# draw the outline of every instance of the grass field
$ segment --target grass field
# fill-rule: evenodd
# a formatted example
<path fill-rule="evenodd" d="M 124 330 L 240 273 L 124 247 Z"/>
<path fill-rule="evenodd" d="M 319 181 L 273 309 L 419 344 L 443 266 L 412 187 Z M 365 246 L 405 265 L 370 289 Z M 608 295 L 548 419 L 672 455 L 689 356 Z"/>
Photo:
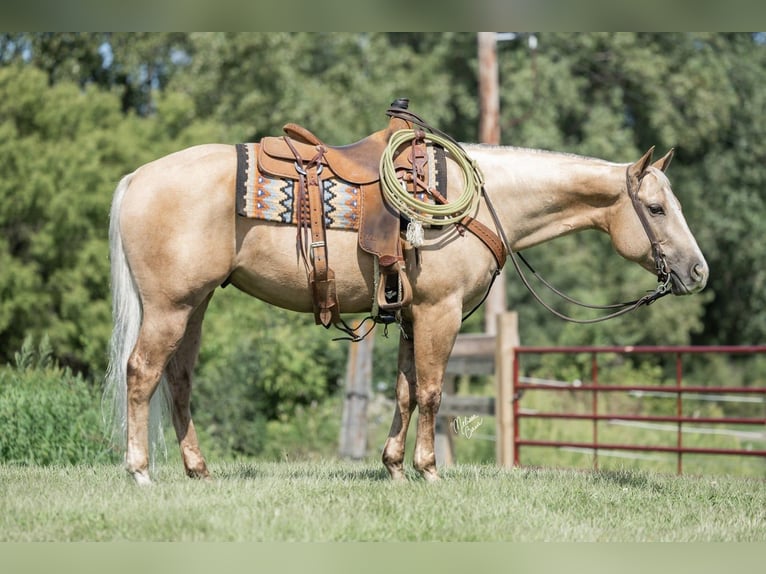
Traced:
<path fill-rule="evenodd" d="M 635 471 L 603 471 L 514 469 L 506 471 L 490 465 L 460 465 L 443 471 L 443 482 L 429 485 L 413 474 L 408 484 L 393 484 L 378 462 L 353 463 L 327 460 L 316 462 L 231 462 L 211 466 L 215 479 L 209 483 L 187 480 L 177 464 L 164 463 L 155 470 L 156 485 L 142 490 L 133 485 L 119 466 L 39 467 L 0 466 L 0 541 L 453 541 L 611 541 L 766 542 L 766 481 L 744 478 L 676 476 Z"/>

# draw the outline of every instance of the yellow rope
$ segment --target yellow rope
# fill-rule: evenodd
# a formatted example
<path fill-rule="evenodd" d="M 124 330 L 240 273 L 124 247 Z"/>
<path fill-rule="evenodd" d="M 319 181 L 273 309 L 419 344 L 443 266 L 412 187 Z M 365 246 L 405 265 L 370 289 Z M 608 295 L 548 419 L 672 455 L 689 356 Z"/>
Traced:
<path fill-rule="evenodd" d="M 448 151 L 451 158 L 458 163 L 464 174 L 465 187 L 457 200 L 444 204 L 431 204 L 418 199 L 404 188 L 404 183 L 397 178 L 393 158 L 399 147 L 415 138 L 415 130 L 408 129 L 395 132 L 391 137 L 380 161 L 380 169 L 382 188 L 385 197 L 393 207 L 397 209 L 411 220 L 436 226 L 443 226 L 458 222 L 473 211 L 478 203 L 483 182 L 483 177 L 477 165 L 465 153 L 461 147 L 450 140 L 433 133 L 426 133 L 424 138 L 441 146 Z"/>

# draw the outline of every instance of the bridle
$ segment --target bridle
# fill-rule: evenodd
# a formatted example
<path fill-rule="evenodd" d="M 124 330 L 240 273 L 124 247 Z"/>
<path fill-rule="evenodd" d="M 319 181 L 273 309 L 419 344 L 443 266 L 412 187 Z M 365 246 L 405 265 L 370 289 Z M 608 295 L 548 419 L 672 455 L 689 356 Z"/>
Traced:
<path fill-rule="evenodd" d="M 590 324 L 600 322 L 620 316 L 645 305 L 649 305 L 655 301 L 671 292 L 671 273 L 666 256 L 656 235 L 650 226 L 642 205 L 638 199 L 638 195 L 645 173 L 638 176 L 638 185 L 634 185 L 628 168 L 626 172 L 626 183 L 627 191 L 634 209 L 651 244 L 658 284 L 655 290 L 633 301 L 608 305 L 594 305 L 581 302 L 569 296 L 557 289 L 536 272 L 521 253 L 517 253 L 513 251 L 494 207 L 484 188 L 483 195 L 498 232 L 505 246 L 513 264 L 522 282 L 532 295 L 540 304 L 557 317 L 570 322 L 582 324 Z M 520 265 L 519 260 L 523 263 L 536 278 L 546 287 L 554 293 L 570 303 L 586 308 L 598 310 L 615 310 L 607 315 L 591 319 L 578 319 L 564 314 L 555 309 L 542 299 L 538 293 L 534 290 Z"/>
<path fill-rule="evenodd" d="M 653 257 L 655 265 L 655 269 L 659 284 L 667 289 L 670 287 L 670 269 L 665 255 L 660 243 L 653 230 L 650 226 L 645 212 L 638 198 L 638 195 L 645 173 L 638 177 L 638 185 L 634 190 L 629 171 L 630 170 L 626 170 L 626 187 L 634 209 L 651 244 Z"/>

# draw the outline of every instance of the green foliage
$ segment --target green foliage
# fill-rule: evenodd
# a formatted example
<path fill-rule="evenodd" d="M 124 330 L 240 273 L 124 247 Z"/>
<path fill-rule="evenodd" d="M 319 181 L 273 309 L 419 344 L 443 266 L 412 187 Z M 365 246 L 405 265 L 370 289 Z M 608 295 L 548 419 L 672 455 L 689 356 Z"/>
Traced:
<path fill-rule="evenodd" d="M 467 128 L 465 118 L 457 118 L 473 90 L 473 83 L 455 82 L 451 62 L 458 59 L 453 49 L 467 38 L 474 42 L 472 35 L 429 34 L 416 38 L 376 33 L 353 34 L 347 33 L 195 33 L 190 36 L 190 64 L 173 77 L 169 90 L 191 94 L 199 116 L 211 118 L 231 126 L 238 138 L 254 140 L 268 134 L 280 133 L 283 125 L 289 121 L 304 124 L 331 143 L 344 144 L 383 127 L 387 119 L 384 113 L 389 103 L 398 97 L 410 97 L 415 109 L 427 115 L 430 121 L 445 128 L 457 128 L 456 138 L 476 132 Z M 472 116 L 477 118 L 477 107 L 473 101 Z M 473 74 L 463 63 L 462 71 Z"/>
<path fill-rule="evenodd" d="M 36 349 L 31 338 L 26 338 L 20 352 L 15 353 L 15 367 L 0 367 L 0 460 L 6 463 L 37 465 L 57 465 L 115 461 L 116 455 L 111 451 L 105 439 L 103 423 L 100 414 L 98 393 L 83 378 L 57 366 L 48 339 L 44 337 Z"/>
<path fill-rule="evenodd" d="M 280 434 L 279 425 L 268 426 L 266 421 L 283 422 L 295 420 L 300 428 L 301 409 L 313 409 L 328 396 L 334 394 L 342 382 L 348 343 L 331 340 L 335 333 L 313 326 L 313 316 L 298 314 L 271 307 L 239 292 L 227 289 L 212 302 L 207 316 L 199 369 L 193 399 L 193 407 L 196 424 L 220 448 L 244 455 L 274 454 L 286 444 L 277 437 L 276 446 L 268 445 L 271 440 L 267 435 Z M 330 441 L 337 443 L 337 431 Z M 313 438 L 320 436 L 312 431 Z"/>
<path fill-rule="evenodd" d="M 49 336 L 55 360 L 92 380 L 100 380 L 105 367 L 105 349 L 110 331 L 107 240 L 108 211 L 113 189 L 122 175 L 150 160 L 190 145 L 215 141 L 237 142 L 280 132 L 286 122 L 301 122 L 330 143 L 345 144 L 385 125 L 384 109 L 395 97 L 410 97 L 412 110 L 462 141 L 476 141 L 478 124 L 476 36 L 471 33 L 1 33 L 0 38 L 0 364 L 9 364 L 26 336 Z M 763 159 L 766 53 L 762 35 L 710 33 L 540 33 L 532 50 L 528 33 L 499 43 L 502 139 L 505 144 L 552 149 L 628 162 L 650 147 L 678 149 L 669 176 L 712 271 L 707 292 L 690 298 L 667 298 L 626 317 L 592 327 L 563 324 L 534 302 L 509 270 L 506 275 L 509 306 L 519 311 L 522 344 L 599 344 L 758 343 L 766 337 L 765 243 L 757 240 L 766 229 Z M 266 453 L 266 430 L 336 393 L 343 370 L 346 344 L 337 344 L 308 318 L 273 310 L 245 297 L 227 296 L 211 306 L 193 401 L 203 440 L 238 453 Z M 548 280 L 579 298 L 599 303 L 633 299 L 654 287 L 653 277 L 616 256 L 607 238 L 594 232 L 564 238 L 529 251 L 531 261 Z M 376 344 L 374 383 L 392 394 L 398 333 Z M 464 328 L 474 331 L 482 324 L 480 312 Z M 736 361 L 714 367 L 739 373 Z M 233 332 L 229 326 L 234 319 L 245 321 Z"/>
<path fill-rule="evenodd" d="M 26 333 L 38 337 L 47 332 L 60 362 L 98 378 L 105 368 L 105 349 L 111 326 L 108 284 L 109 268 L 107 240 L 108 213 L 112 192 L 122 174 L 159 155 L 171 151 L 177 144 L 168 142 L 166 123 L 172 124 L 174 135 L 183 140 L 187 132 L 178 126 L 177 114 L 170 113 L 147 121 L 121 114 L 118 96 L 89 86 L 84 89 L 65 81 L 49 87 L 43 73 L 33 67 L 12 65 L 0 68 L 0 238 L 0 363 L 10 360 L 9 351 L 19 347 Z M 204 123 L 195 125 L 195 138 L 212 137 Z M 172 104 L 163 102 L 159 108 L 170 111 Z"/>
<path fill-rule="evenodd" d="M 334 397 L 304 406 L 300 405 L 296 407 L 292 417 L 283 417 L 266 423 L 266 440 L 258 459 L 263 460 L 309 460 L 332 459 L 337 455 L 342 409 L 342 397 Z"/>

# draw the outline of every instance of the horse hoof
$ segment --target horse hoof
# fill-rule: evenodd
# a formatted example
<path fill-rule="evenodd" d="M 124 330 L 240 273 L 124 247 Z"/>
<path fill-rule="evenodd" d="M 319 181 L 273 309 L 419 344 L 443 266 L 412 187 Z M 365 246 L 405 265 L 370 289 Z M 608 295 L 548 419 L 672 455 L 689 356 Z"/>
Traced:
<path fill-rule="evenodd" d="M 388 469 L 391 477 L 392 481 L 399 483 L 407 482 L 407 479 L 403 470 L 399 469 Z"/>
<path fill-rule="evenodd" d="M 202 470 L 187 470 L 186 473 L 187 477 L 191 479 L 204 481 L 207 482 L 212 482 L 210 475 L 206 468 Z"/>
<path fill-rule="evenodd" d="M 148 473 L 139 471 L 134 471 L 136 472 L 129 471 L 136 484 L 141 487 L 149 487 L 153 485 L 152 481 L 149 477 Z"/>
<path fill-rule="evenodd" d="M 406 476 L 403 470 L 402 465 L 386 465 L 386 468 L 388 471 L 393 482 L 402 483 L 407 482 Z"/>
<path fill-rule="evenodd" d="M 433 471 L 425 471 L 421 474 L 426 481 L 427 482 L 432 483 L 436 483 L 441 481 L 440 477 L 435 470 Z"/>

